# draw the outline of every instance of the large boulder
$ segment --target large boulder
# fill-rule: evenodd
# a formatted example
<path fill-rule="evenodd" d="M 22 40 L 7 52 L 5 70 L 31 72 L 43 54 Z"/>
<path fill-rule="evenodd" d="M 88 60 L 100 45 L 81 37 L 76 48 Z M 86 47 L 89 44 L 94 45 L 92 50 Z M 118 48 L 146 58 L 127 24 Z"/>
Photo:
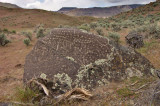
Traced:
<path fill-rule="evenodd" d="M 37 78 L 46 79 L 52 81 L 52 89 L 60 89 L 64 91 L 75 87 L 79 87 L 88 89 L 92 89 L 99 86 L 107 84 L 112 81 L 120 81 L 126 78 L 129 78 L 135 76 L 151 75 L 154 70 L 153 66 L 150 63 L 147 59 L 140 54 L 133 50 L 130 50 L 122 46 L 115 44 L 110 40 L 108 38 L 96 35 L 83 32 L 77 29 L 53 29 L 50 34 L 41 39 L 39 39 L 32 51 L 28 55 L 26 58 L 26 61 L 24 69 L 24 82 L 36 77 Z"/>
<path fill-rule="evenodd" d="M 126 37 L 125 36 L 127 44 L 131 47 L 136 48 L 140 48 L 144 46 L 143 36 L 135 32 L 133 32 L 129 33 Z"/>

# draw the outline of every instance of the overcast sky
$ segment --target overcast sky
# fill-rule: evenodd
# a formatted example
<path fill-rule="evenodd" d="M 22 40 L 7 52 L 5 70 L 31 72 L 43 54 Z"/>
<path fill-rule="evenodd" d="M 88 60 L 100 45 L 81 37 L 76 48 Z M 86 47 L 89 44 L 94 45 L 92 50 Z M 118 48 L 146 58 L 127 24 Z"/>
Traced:
<path fill-rule="evenodd" d="M 105 7 L 118 5 L 133 4 L 146 4 L 150 2 L 157 1 L 155 0 L 0 0 L 0 2 L 3 2 L 12 3 L 24 8 L 37 8 L 42 9 L 55 11 L 60 9 L 62 7 L 77 7 L 81 8 L 96 7 Z"/>

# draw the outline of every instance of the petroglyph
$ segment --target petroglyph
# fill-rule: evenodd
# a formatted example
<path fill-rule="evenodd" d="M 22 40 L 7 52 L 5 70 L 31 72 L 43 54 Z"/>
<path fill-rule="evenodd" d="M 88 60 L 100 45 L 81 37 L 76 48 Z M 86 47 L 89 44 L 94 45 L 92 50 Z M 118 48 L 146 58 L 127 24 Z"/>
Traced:
<path fill-rule="evenodd" d="M 151 75 L 151 68 L 153 73 L 154 68 L 147 59 L 146 59 L 141 55 L 133 50 L 129 50 L 129 49 L 113 43 L 108 38 L 83 32 L 77 29 L 53 29 L 49 35 L 41 39 L 39 39 L 31 53 L 26 57 L 26 61 L 24 75 L 24 81 L 29 80 L 34 76 L 39 77 L 43 77 L 53 81 L 53 89 L 60 89 L 64 91 L 71 88 L 77 87 L 81 87 L 89 89 L 94 89 L 95 87 L 107 84 L 111 81 L 119 81 L 129 77 L 140 75 L 140 76 L 145 75 Z"/>

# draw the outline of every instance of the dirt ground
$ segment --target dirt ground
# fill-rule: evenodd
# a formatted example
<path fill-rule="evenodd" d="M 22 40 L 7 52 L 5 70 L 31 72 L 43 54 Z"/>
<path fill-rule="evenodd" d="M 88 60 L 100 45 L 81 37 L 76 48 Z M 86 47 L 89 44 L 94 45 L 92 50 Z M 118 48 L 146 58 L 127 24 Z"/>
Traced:
<path fill-rule="evenodd" d="M 22 35 L 8 35 L 8 37 L 12 42 L 6 46 L 4 47 L 0 47 L 0 101 L 8 100 L 15 90 L 16 87 L 21 86 L 22 86 L 23 70 L 26 55 L 32 50 L 32 48 L 36 41 L 35 40 L 30 43 L 32 44 L 28 47 L 27 48 L 25 44 L 24 46 L 23 39 L 26 38 Z"/>

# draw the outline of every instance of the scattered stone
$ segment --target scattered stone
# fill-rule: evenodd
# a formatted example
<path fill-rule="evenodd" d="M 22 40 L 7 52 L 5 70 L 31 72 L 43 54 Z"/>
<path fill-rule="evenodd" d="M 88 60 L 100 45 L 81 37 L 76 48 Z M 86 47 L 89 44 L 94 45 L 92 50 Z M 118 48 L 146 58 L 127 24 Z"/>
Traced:
<path fill-rule="evenodd" d="M 128 43 L 130 47 L 136 48 L 140 48 L 144 46 L 143 37 L 143 36 L 135 32 L 133 32 L 129 33 L 125 38 L 126 38 L 127 45 Z"/>
<path fill-rule="evenodd" d="M 19 64 L 15 65 L 15 68 L 21 68 L 22 66 L 22 64 Z"/>

